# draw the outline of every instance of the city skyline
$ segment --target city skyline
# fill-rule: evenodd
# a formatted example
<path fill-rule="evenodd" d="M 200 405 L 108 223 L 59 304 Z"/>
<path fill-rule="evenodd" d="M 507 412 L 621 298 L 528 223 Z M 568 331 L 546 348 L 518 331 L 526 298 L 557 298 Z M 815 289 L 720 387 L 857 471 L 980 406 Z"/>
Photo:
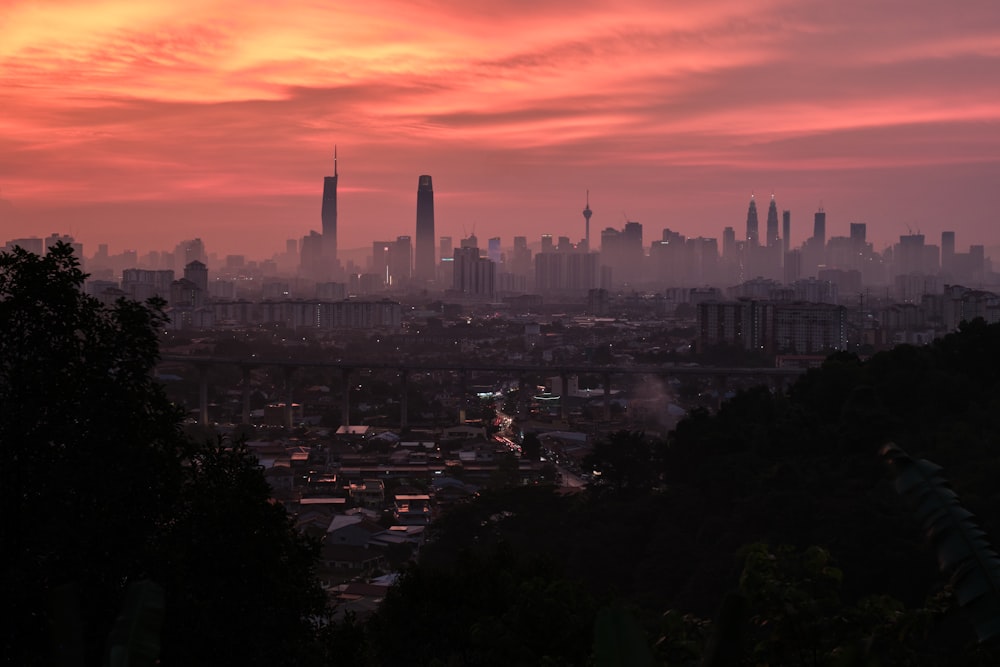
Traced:
<path fill-rule="evenodd" d="M 319 180 L 330 174 L 330 154 L 339 146 L 337 247 L 365 248 L 372 239 L 414 235 L 412 178 L 431 173 L 436 181 L 435 235 L 461 238 L 474 228 L 481 237 L 549 234 L 585 238 L 584 204 L 592 211 L 591 235 L 638 220 L 651 238 L 666 227 L 690 237 L 720 237 L 724 227 L 743 228 L 749 194 L 776 195 L 778 210 L 791 210 L 792 247 L 811 236 L 813 214 L 822 206 L 828 214 L 828 235 L 846 235 L 850 223 L 866 223 L 876 250 L 918 230 L 932 240 L 953 229 L 962 243 L 1000 246 L 1000 89 L 1000 10 L 991 2 L 969 2 L 958 13 L 934 4 L 849 2 L 830 6 L 786 2 L 712 3 L 664 8 L 661 3 L 545 2 L 496 12 L 442 1 L 414 7 L 381 0 L 345 10 L 288 2 L 280 13 L 231 3 L 7 3 L 0 49 L 0 98 L 7 112 L 0 122 L 0 223 L 7 238 L 69 233 L 91 250 L 101 241 L 116 250 L 172 247 L 179 239 L 201 237 L 208 246 L 259 258 L 322 228 Z"/>

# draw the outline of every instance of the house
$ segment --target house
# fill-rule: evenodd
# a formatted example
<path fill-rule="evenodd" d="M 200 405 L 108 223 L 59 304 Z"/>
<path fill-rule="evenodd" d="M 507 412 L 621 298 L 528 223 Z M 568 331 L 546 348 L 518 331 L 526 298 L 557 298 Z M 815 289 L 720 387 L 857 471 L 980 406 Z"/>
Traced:
<path fill-rule="evenodd" d="M 319 573 L 321 583 L 331 586 L 349 579 L 353 579 L 370 576 L 386 567 L 386 561 L 383 549 L 376 547 L 371 548 L 346 544 L 332 544 L 324 543 L 321 549 L 320 561 L 322 566 Z"/>
<path fill-rule="evenodd" d="M 324 544 L 334 544 L 367 547 L 371 541 L 373 536 L 385 531 L 385 528 L 361 514 L 350 515 L 342 514 L 334 516 L 327 530 L 324 540 Z"/>
<path fill-rule="evenodd" d="M 425 525 L 431 522 L 431 509 L 430 496 L 426 494 L 406 494 L 395 494 L 394 499 L 394 516 L 397 522 L 402 525 Z"/>
<path fill-rule="evenodd" d="M 378 510 L 384 506 L 385 500 L 385 489 L 384 482 L 379 479 L 365 479 L 358 483 L 354 483 L 350 484 L 349 489 L 350 496 L 355 505 L 371 509 Z"/>

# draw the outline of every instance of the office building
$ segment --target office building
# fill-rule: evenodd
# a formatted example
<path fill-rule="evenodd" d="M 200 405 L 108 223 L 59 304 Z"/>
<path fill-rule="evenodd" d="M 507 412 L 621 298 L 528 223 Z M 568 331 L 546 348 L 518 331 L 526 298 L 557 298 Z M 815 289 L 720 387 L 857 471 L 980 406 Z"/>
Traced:
<path fill-rule="evenodd" d="M 782 256 L 787 255 L 791 248 L 790 243 L 791 224 L 790 211 L 785 209 L 782 214 Z"/>
<path fill-rule="evenodd" d="M 826 217 L 824 209 L 821 206 L 818 211 L 814 214 L 814 229 L 813 238 L 820 248 L 825 247 L 826 237 Z"/>
<path fill-rule="evenodd" d="M 755 246 L 759 245 L 759 228 L 757 210 L 754 196 L 752 194 L 747 213 L 745 241 L 750 245 Z"/>
<path fill-rule="evenodd" d="M 205 263 L 195 260 L 186 265 L 184 269 L 184 279 L 190 281 L 200 289 L 204 295 L 208 295 L 208 269 Z"/>
<path fill-rule="evenodd" d="M 431 175 L 421 175 L 418 180 L 415 247 L 415 261 L 414 272 L 417 279 L 425 281 L 429 281 L 435 278 L 436 269 L 434 240 L 435 236 L 434 223 L 434 205 L 432 179 Z"/>
<path fill-rule="evenodd" d="M 778 214 L 774 195 L 772 194 L 768 210 L 766 222 L 767 247 L 776 247 L 779 243 Z"/>
<path fill-rule="evenodd" d="M 337 187 L 338 183 L 337 160 L 337 152 L 335 146 L 334 157 L 334 175 L 324 177 L 323 199 L 321 212 L 322 230 L 322 253 L 324 262 L 328 263 L 331 269 L 338 267 L 337 260 Z"/>
<path fill-rule="evenodd" d="M 466 297 L 486 299 L 492 299 L 495 292 L 496 265 L 488 259 L 480 256 L 478 247 L 461 247 L 454 250 L 453 263 L 453 289 Z"/>

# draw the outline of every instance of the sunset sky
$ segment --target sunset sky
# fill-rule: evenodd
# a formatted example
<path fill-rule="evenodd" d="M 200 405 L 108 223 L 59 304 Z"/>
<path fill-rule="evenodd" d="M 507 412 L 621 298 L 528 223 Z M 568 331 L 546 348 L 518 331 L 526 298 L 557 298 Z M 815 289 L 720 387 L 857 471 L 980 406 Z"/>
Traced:
<path fill-rule="evenodd" d="M 998 0 L 837 0 L 606 1 L 602 0 L 368 0 L 364 2 L 209 0 L 0 0 L 0 239 L 61 232 L 83 241 L 89 255 L 104 241 L 112 252 L 171 248 L 182 239 L 201 237 L 210 253 L 268 256 L 320 226 L 322 179 L 332 173 L 334 145 L 339 154 L 339 244 L 346 249 L 414 232 L 418 175 L 434 176 L 437 235 L 501 236 L 506 247 L 514 235 L 582 237 L 585 194 L 589 188 L 593 232 L 631 220 L 642 222 L 647 246 L 666 226 L 689 236 L 720 237 L 725 225 L 742 232 L 751 192 L 792 211 L 793 246 L 811 234 L 813 211 L 825 207 L 828 235 L 847 235 L 849 222 L 865 222 L 878 251 L 912 229 L 937 244 L 942 230 L 956 230 L 959 251 L 973 243 L 1000 246 L 1000 7 Z"/>

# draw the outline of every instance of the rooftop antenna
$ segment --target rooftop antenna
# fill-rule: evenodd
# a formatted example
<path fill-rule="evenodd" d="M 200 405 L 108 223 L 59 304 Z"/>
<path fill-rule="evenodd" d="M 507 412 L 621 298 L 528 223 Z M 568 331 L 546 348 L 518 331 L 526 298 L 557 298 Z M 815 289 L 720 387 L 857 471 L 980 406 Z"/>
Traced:
<path fill-rule="evenodd" d="M 334 156 L 334 177 L 337 177 L 338 173 L 337 172 L 337 145 L 335 145 Z"/>

